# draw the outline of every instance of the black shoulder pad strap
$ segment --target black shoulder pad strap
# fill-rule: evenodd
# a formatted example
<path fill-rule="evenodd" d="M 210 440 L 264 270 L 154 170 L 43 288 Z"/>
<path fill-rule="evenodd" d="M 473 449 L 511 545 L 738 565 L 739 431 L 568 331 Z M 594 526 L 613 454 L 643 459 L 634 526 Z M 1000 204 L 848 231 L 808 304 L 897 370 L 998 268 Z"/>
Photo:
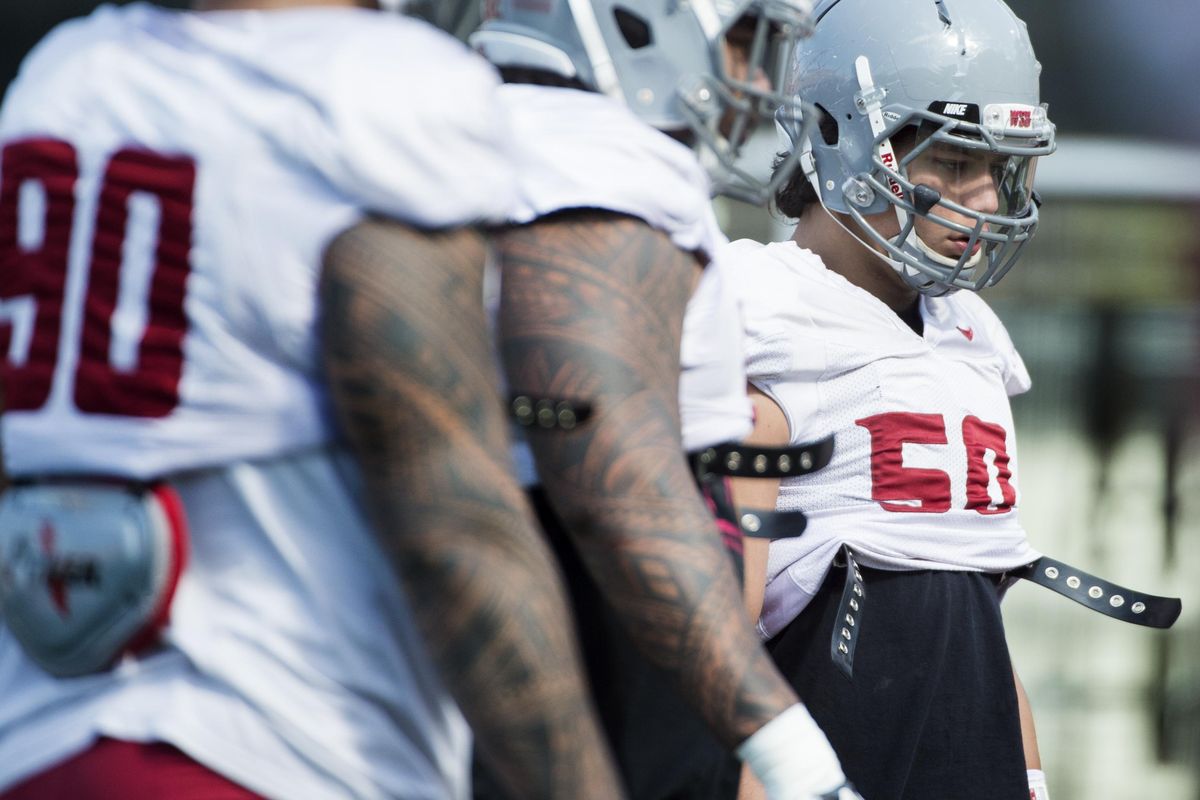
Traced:
<path fill-rule="evenodd" d="M 1157 596 L 1134 591 L 1102 579 L 1060 561 L 1047 557 L 1043 557 L 1009 574 L 1034 582 L 1065 596 L 1095 611 L 1128 623 L 1157 628 L 1170 628 L 1181 613 L 1181 600 L 1177 598 Z"/>
<path fill-rule="evenodd" d="M 788 478 L 813 472 L 827 466 L 832 457 L 835 437 L 831 435 L 819 441 L 786 447 L 756 447 L 739 443 L 723 443 L 694 453 L 689 457 L 697 474 L 709 472 L 735 477 Z"/>
<path fill-rule="evenodd" d="M 520 393 L 515 393 L 509 397 L 509 409 L 513 418 L 521 427 L 531 430 L 554 431 L 571 430 L 586 421 L 592 413 L 592 404 L 583 401 L 567 398 L 555 398 L 541 397 Z"/>
<path fill-rule="evenodd" d="M 807 518 L 802 511 L 775 511 L 756 509 L 742 509 L 738 520 L 739 526 L 745 536 L 757 538 L 774 539 L 797 537 L 803 534 L 807 526 Z"/>

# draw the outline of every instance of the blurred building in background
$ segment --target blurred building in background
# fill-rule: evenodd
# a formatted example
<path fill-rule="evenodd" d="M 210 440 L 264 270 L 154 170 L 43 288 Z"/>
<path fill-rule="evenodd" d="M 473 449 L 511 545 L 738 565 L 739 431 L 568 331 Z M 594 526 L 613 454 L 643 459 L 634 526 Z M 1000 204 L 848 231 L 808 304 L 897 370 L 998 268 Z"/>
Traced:
<path fill-rule="evenodd" d="M 1015 586 L 1004 603 L 1012 650 L 1035 707 L 1045 768 L 1056 800 L 1200 800 L 1200 48 L 1193 43 L 1200 24 L 1197 0 L 1054 0 L 1008 0 L 1027 24 L 1044 69 L 1043 93 L 1060 133 L 1060 151 L 1039 166 L 1038 186 L 1045 199 L 1042 228 L 1018 266 L 986 296 L 1005 321 L 1033 376 L 1034 390 L 1013 404 L 1018 426 L 1022 517 L 1036 548 L 1136 589 L 1184 597 L 1184 614 L 1171 632 L 1137 628 L 1097 615 L 1027 582 Z M 0 87 L 8 84 L 23 53 L 55 22 L 90 11 L 97 3 L 78 0 L 42 0 L 38 3 L 4 3 L 0 13 Z M 791 233 L 785 223 L 762 211 L 723 201 L 718 208 L 733 238 L 783 239 Z M 413 0 L 414 11 L 463 37 L 479 19 L 475 0 Z M 775 141 L 769 133 L 754 140 L 746 161 L 767 167 Z"/>

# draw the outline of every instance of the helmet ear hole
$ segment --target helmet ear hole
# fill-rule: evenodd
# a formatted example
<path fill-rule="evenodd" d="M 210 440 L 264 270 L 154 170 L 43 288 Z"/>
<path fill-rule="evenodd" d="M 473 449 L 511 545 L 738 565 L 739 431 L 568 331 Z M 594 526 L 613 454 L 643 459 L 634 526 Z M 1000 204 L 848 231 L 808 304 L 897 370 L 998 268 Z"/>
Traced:
<path fill-rule="evenodd" d="M 648 46 L 653 43 L 653 36 L 650 25 L 645 19 L 631 11 L 619 6 L 614 8 L 613 12 L 616 23 L 621 34 L 627 45 L 634 50 Z"/>
<path fill-rule="evenodd" d="M 814 107 L 819 111 L 820 115 L 817 124 L 818 129 L 822 139 L 827 146 L 836 146 L 839 140 L 840 136 L 839 126 L 836 117 L 828 112 L 825 108 L 818 104 Z"/>

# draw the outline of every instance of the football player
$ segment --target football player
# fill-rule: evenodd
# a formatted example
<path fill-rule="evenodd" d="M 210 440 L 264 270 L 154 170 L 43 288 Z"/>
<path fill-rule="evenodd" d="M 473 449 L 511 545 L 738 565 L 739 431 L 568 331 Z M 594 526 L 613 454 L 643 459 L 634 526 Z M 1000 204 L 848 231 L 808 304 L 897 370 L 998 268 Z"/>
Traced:
<path fill-rule="evenodd" d="M 425 25 L 348 0 L 209 0 L 183 12 L 142 4 L 106 7 L 52 31 L 28 57 L 0 112 L 0 312 L 5 342 L 3 448 L 11 485 L 0 507 L 0 794 L 6 800 L 120 798 L 462 798 L 469 795 L 469 720 L 483 752 L 517 797 L 614 798 L 621 792 L 587 699 L 560 584 L 510 466 L 505 419 L 480 295 L 484 245 L 473 225 L 505 214 L 514 189 L 492 67 L 459 43 Z"/>
<path fill-rule="evenodd" d="M 723 267 L 712 258 L 723 238 L 710 207 L 710 188 L 749 198 L 770 192 L 737 166 L 738 147 L 755 120 L 784 103 L 768 82 L 771 60 L 807 30 L 805 2 L 645 3 L 498 0 L 484 4 L 485 21 L 471 41 L 507 78 L 501 95 L 512 117 L 521 186 L 509 229 L 499 237 L 502 260 L 500 331 L 515 415 L 528 431 L 542 485 L 533 495 L 564 560 L 588 654 L 594 691 L 628 789 L 634 798 L 730 796 L 734 788 L 714 786 L 707 772 L 732 749 L 750 764 L 774 798 L 854 797 L 824 736 L 771 665 L 743 615 L 737 579 L 721 540 L 740 551 L 737 525 L 719 525 L 695 484 L 685 453 L 740 439 L 750 430 L 738 310 Z"/>
<path fill-rule="evenodd" d="M 998 608 L 1008 572 L 1037 558 L 1017 517 L 1017 456 L 1009 397 L 1029 389 L 1029 376 L 1003 325 L 976 292 L 998 282 L 1017 260 L 1039 224 L 1033 181 L 1036 161 L 1055 149 L 1055 130 L 1039 97 L 1039 71 L 1024 24 L 999 0 L 948 3 L 913 0 L 825 0 L 816 7 L 814 34 L 797 47 L 787 91 L 816 109 L 820 124 L 806 129 L 782 119 L 789 154 L 800 153 L 802 166 L 776 195 L 778 210 L 798 221 L 792 240 L 768 245 L 735 241 L 726 253 L 739 274 L 749 337 L 748 372 L 755 389 L 755 443 L 780 445 L 834 432 L 837 445 L 829 467 L 802 477 L 737 484 L 738 503 L 772 507 L 805 510 L 808 529 L 761 547 L 746 548 L 751 585 L 765 589 L 759 628 L 777 662 L 827 733 L 851 780 L 872 800 L 924 797 L 1046 798 L 1031 721 L 1014 677 Z"/>

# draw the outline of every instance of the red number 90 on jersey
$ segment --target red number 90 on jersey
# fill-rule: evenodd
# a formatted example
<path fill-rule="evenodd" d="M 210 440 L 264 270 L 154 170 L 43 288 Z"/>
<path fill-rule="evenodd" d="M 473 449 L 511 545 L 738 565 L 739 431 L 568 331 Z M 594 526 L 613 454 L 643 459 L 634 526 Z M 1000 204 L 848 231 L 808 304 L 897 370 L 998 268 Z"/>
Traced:
<path fill-rule="evenodd" d="M 187 320 L 184 307 L 192 234 L 192 212 L 196 170 L 191 157 L 166 156 L 139 149 L 118 150 L 107 161 L 94 196 L 82 197 L 78 154 L 68 142 L 40 138 L 9 142 L 0 154 L 0 352 L 7 355 L 1 368 L 5 411 L 35 411 L 47 403 L 59 372 L 64 372 L 72 403 L 84 413 L 147 417 L 165 417 L 177 406 Z"/>

